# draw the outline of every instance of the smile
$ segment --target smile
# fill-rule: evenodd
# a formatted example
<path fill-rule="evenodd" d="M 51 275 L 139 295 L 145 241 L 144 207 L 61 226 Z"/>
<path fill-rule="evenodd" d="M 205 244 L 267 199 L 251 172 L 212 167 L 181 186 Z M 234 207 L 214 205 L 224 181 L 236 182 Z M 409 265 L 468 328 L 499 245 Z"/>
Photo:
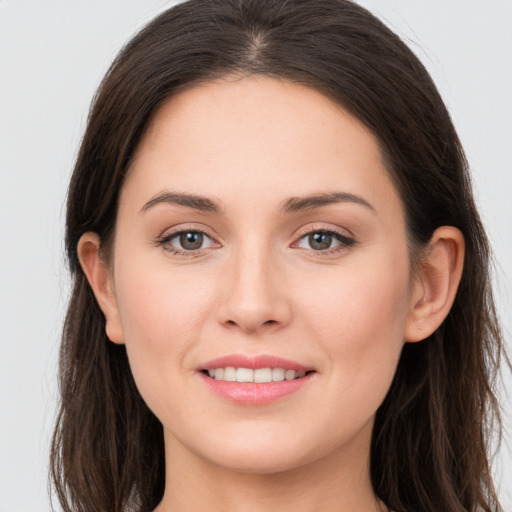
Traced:
<path fill-rule="evenodd" d="M 318 372 L 310 366 L 306 366 L 294 361 L 271 355 L 253 355 L 231 354 L 210 361 L 197 368 L 198 372 L 204 384 L 216 395 L 242 406 L 258 406 L 265 405 L 283 398 L 288 395 L 293 395 L 316 379 Z"/>
<path fill-rule="evenodd" d="M 204 371 L 212 378 L 219 381 L 245 383 L 263 383 L 287 381 L 305 377 L 308 372 L 281 368 L 264 368 L 254 369 L 242 367 L 237 368 L 228 366 L 229 367 L 212 368 Z"/>

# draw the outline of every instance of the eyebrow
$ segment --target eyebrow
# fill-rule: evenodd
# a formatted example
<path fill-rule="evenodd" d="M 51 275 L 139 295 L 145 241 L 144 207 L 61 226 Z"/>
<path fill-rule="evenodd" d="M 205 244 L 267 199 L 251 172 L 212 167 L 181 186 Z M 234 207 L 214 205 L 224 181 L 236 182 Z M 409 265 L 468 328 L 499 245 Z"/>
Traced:
<path fill-rule="evenodd" d="M 351 193 L 343 192 L 330 192 L 328 193 L 323 193 L 310 195 L 303 197 L 292 197 L 285 201 L 283 205 L 283 210 L 286 212 L 293 212 L 313 210 L 328 205 L 338 203 L 354 203 L 365 207 L 376 213 L 375 208 L 366 200 L 362 197 Z"/>
<path fill-rule="evenodd" d="M 159 204 L 175 204 L 195 209 L 206 212 L 220 213 L 221 210 L 219 205 L 210 199 L 206 197 L 198 195 L 176 192 L 165 191 L 159 193 L 154 196 L 141 208 L 141 212 L 144 212 L 153 207 Z"/>
<path fill-rule="evenodd" d="M 329 192 L 316 194 L 300 197 L 292 197 L 284 201 L 282 205 L 282 211 L 289 213 L 314 210 L 323 206 L 338 203 L 354 203 L 365 207 L 376 213 L 375 208 L 366 200 L 362 197 L 351 193 L 343 192 Z M 221 208 L 219 204 L 209 198 L 200 195 L 168 191 L 164 191 L 157 194 L 144 204 L 140 211 L 143 212 L 159 204 L 175 204 L 195 209 L 206 212 L 221 213 Z"/>

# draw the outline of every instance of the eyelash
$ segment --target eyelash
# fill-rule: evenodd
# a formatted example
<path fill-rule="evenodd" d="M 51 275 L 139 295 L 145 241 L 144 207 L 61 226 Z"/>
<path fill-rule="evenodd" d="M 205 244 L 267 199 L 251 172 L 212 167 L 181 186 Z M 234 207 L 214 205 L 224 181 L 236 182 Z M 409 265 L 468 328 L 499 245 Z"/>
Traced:
<path fill-rule="evenodd" d="M 170 241 L 184 234 L 200 234 L 209 239 L 214 243 L 219 244 L 213 237 L 203 230 L 194 228 L 189 229 L 179 229 L 165 235 L 157 240 L 157 245 L 163 247 L 167 251 L 176 256 L 187 257 L 192 257 L 199 256 L 205 250 L 204 248 L 196 250 L 183 250 L 174 248 L 170 243 Z"/>
<path fill-rule="evenodd" d="M 355 239 L 334 229 L 319 228 L 317 229 L 310 229 L 300 235 L 296 242 L 292 243 L 292 247 L 297 245 L 301 241 L 314 234 L 318 234 L 330 236 L 339 243 L 339 245 L 322 250 L 306 249 L 311 254 L 316 257 L 325 257 L 334 254 L 347 251 L 353 247 L 356 243 Z"/>
<path fill-rule="evenodd" d="M 357 243 L 355 239 L 333 229 L 319 228 L 321 229 L 311 229 L 301 234 L 291 247 L 296 247 L 299 242 L 314 234 L 318 234 L 330 236 L 334 239 L 339 242 L 339 245 L 322 250 L 304 249 L 317 257 L 321 257 L 330 255 L 336 253 L 347 251 Z M 167 234 L 156 241 L 156 245 L 161 246 L 167 251 L 176 256 L 187 257 L 196 257 L 201 255 L 207 247 L 195 250 L 183 250 L 177 249 L 169 244 L 172 240 L 184 234 L 200 234 L 211 240 L 215 244 L 220 244 L 217 240 L 206 232 L 199 229 L 192 228 L 190 229 L 179 229 Z"/>

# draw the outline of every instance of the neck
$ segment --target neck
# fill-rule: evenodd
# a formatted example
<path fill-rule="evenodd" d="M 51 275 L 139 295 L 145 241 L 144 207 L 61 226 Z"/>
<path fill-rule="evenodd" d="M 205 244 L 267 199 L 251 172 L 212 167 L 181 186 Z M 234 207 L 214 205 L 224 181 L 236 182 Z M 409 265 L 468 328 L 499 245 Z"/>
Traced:
<path fill-rule="evenodd" d="M 183 512 L 193 510 L 208 510 L 212 512 L 259 512 L 271 510 L 275 512 L 294 510 L 294 512 L 331 512 L 345 510 L 353 512 L 384 512 L 385 508 L 374 495 L 369 475 L 369 450 L 361 457 L 361 446 L 358 442 L 352 449 L 345 447 L 311 463 L 285 471 L 269 474 L 236 472 L 216 465 L 190 452 L 174 438 L 169 435 L 166 439 L 166 484 L 164 498 L 155 512 Z M 370 443 L 362 443 L 368 447 Z"/>

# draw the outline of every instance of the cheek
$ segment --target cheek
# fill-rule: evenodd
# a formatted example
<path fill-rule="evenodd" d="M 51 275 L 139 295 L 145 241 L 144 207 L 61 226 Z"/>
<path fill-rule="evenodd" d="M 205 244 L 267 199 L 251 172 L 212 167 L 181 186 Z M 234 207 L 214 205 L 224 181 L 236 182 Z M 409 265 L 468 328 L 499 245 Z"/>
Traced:
<path fill-rule="evenodd" d="M 303 301 L 308 303 L 309 308 L 319 320 L 315 325 L 325 329 L 328 336 L 330 331 L 334 336 L 344 333 L 354 333 L 375 330 L 384 334 L 401 327 L 408 312 L 409 283 L 406 264 L 400 269 L 393 270 L 382 263 L 380 266 L 362 265 L 344 269 L 339 269 L 321 279 L 311 280 L 305 289 L 306 294 Z M 373 337 L 367 337 L 366 342 L 371 343 Z"/>
<path fill-rule="evenodd" d="M 128 344 L 142 344 L 149 347 L 168 346 L 171 340 L 178 341 L 184 332 L 192 334 L 196 318 L 201 313 L 200 298 L 196 289 L 187 286 L 183 287 L 178 283 L 167 278 L 153 275 L 144 276 L 140 274 L 124 280 L 123 286 L 118 288 L 120 300 L 118 302 L 125 335 Z"/>
<path fill-rule="evenodd" d="M 134 377 L 140 392 L 151 408 L 159 407 L 153 403 L 160 396 L 166 396 L 178 383 L 184 369 L 183 360 L 194 345 L 199 342 L 205 319 L 208 315 L 211 301 L 211 287 L 204 281 L 184 278 L 164 267 L 160 269 L 152 267 L 147 272 L 141 264 L 137 270 L 119 267 L 118 275 L 123 277 L 116 282 L 116 292 L 127 352 Z"/>
<path fill-rule="evenodd" d="M 408 312 L 409 282 L 407 260 L 401 270 L 391 271 L 389 266 L 363 266 L 340 272 L 320 286 L 309 289 L 310 297 L 316 297 L 311 306 L 303 311 L 307 322 L 306 329 L 315 334 L 316 338 L 329 358 L 328 370 L 340 390 L 344 390 L 351 396 L 356 407 L 359 399 L 361 403 L 369 404 L 369 398 L 373 396 L 373 407 L 378 407 L 385 395 L 393 377 L 403 344 L 405 324 Z"/>

